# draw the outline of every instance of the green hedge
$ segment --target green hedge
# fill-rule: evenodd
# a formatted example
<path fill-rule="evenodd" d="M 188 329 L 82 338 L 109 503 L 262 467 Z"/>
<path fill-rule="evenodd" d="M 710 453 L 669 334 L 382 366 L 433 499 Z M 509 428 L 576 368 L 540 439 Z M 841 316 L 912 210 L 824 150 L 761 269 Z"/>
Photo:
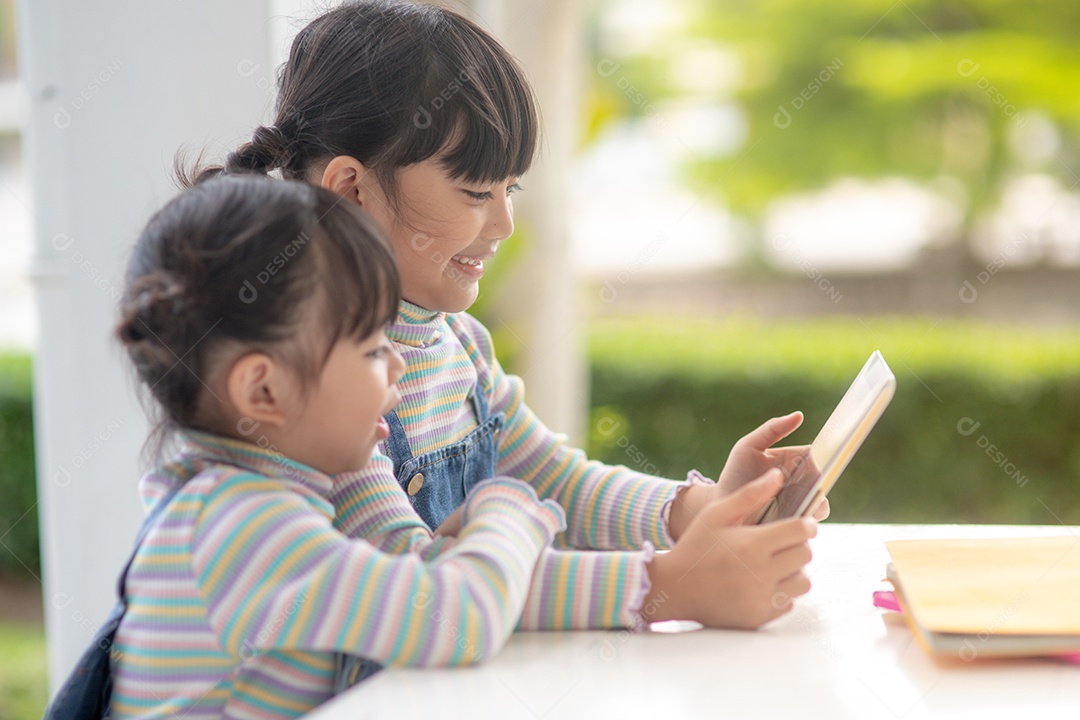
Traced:
<path fill-rule="evenodd" d="M 37 511 L 31 392 L 31 360 L 27 355 L 0 355 L 0 573 L 20 575 L 39 574 L 38 516 Z"/>
<path fill-rule="evenodd" d="M 898 376 L 898 389 L 892 404 L 831 495 L 835 520 L 874 522 L 1080 523 L 1080 330 L 1052 331 L 917 319 L 841 319 L 767 324 L 745 321 L 679 321 L 647 319 L 597 321 L 590 330 L 593 405 L 588 453 L 599 459 L 677 478 L 692 466 L 715 478 L 735 440 L 771 416 L 802 409 L 808 419 L 790 442 L 809 442 L 871 351 L 880 348 Z M 0 355 L 0 573 L 37 574 L 39 561 L 29 357 Z"/>
<path fill-rule="evenodd" d="M 893 402 L 830 496 L 835 520 L 870 522 L 1080 523 L 1080 331 L 1046 331 L 930 320 L 852 319 L 792 323 L 682 322 L 660 319 L 602 321 L 591 328 L 592 398 L 589 451 L 594 458 L 681 478 L 690 465 L 715 478 L 735 440 L 771 416 L 802 409 L 808 419 L 790 442 L 809 443 L 871 351 L 880 348 L 897 375 L 898 387 Z"/>

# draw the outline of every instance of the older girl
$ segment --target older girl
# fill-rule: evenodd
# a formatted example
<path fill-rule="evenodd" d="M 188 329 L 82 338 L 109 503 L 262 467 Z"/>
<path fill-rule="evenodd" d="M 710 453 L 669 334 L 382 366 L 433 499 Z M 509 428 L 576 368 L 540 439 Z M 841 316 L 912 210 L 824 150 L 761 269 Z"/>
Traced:
<path fill-rule="evenodd" d="M 527 604 L 520 626 L 528 628 L 615 627 L 668 618 L 690 618 L 712 626 L 756 627 L 790 609 L 786 599 L 807 592 L 810 583 L 802 570 L 811 555 L 806 541 L 816 532 L 812 520 L 791 520 L 760 527 L 741 527 L 741 520 L 777 492 L 779 477 L 764 478 L 732 499 L 731 492 L 786 460 L 788 452 L 768 449 L 802 422 L 798 413 L 770 421 L 738 443 L 717 484 L 692 471 L 683 484 L 592 461 L 544 426 L 527 406 L 522 381 L 502 371 L 486 328 L 465 312 L 475 300 L 486 263 L 513 231 L 512 195 L 534 159 L 539 119 L 531 88 L 518 64 L 498 42 L 473 22 L 445 8 L 379 0 L 347 4 L 319 17 L 298 33 L 281 76 L 275 121 L 226 158 L 227 173 L 280 173 L 330 189 L 347 203 L 367 209 L 387 231 L 402 278 L 403 301 L 387 335 L 405 359 L 401 405 L 387 416 L 390 433 L 365 469 L 335 487 L 336 525 L 348 535 L 378 538 L 389 547 L 405 548 L 440 525 L 451 533 L 459 520 L 453 514 L 482 479 L 501 474 L 521 479 L 565 509 L 569 527 L 559 543 L 578 550 L 544 554 L 536 578 L 550 603 Z M 383 517 L 378 523 L 360 522 L 353 512 L 370 482 L 396 483 L 416 512 Z M 347 674 L 352 681 L 371 671 L 354 664 Z M 653 547 L 673 548 L 654 558 Z"/>

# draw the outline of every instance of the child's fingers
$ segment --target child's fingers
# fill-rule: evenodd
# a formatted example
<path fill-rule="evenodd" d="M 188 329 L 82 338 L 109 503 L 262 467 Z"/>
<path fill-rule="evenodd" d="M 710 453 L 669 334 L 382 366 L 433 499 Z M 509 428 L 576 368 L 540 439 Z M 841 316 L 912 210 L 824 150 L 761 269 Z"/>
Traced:
<path fill-rule="evenodd" d="M 761 533 L 762 541 L 773 555 L 795 546 L 801 545 L 817 535 L 818 526 L 815 520 L 808 518 L 790 518 L 769 523 L 759 526 Z"/>
<path fill-rule="evenodd" d="M 806 594 L 811 588 L 811 582 L 808 576 L 802 571 L 798 571 L 779 582 L 776 588 L 776 595 L 789 598 L 794 598 Z"/>
<path fill-rule="evenodd" d="M 463 507 L 459 506 L 445 521 L 434 531 L 434 535 L 439 536 L 449 536 L 456 537 L 460 532 L 462 528 L 463 512 Z"/>
<path fill-rule="evenodd" d="M 772 562 L 772 570 L 776 572 L 775 577 L 786 578 L 798 572 L 812 560 L 812 552 L 807 542 L 802 544 L 786 548 L 773 555 Z"/>
<path fill-rule="evenodd" d="M 790 434 L 802 424 L 803 416 L 799 410 L 784 416 L 770 419 L 742 438 L 740 442 L 756 449 L 765 450 Z"/>
<path fill-rule="evenodd" d="M 804 468 L 805 463 L 813 463 L 809 445 L 803 445 L 799 446 L 787 446 L 779 448 L 774 448 L 768 452 L 774 459 L 778 461 L 778 465 L 785 473 L 789 477 L 798 471 L 805 473 L 809 471 L 809 468 Z"/>
<path fill-rule="evenodd" d="M 746 519 L 757 513 L 779 492 L 783 482 L 783 473 L 778 469 L 773 469 L 753 481 L 749 482 L 720 500 L 714 502 L 708 512 L 707 522 L 728 525 L 742 524 Z"/>

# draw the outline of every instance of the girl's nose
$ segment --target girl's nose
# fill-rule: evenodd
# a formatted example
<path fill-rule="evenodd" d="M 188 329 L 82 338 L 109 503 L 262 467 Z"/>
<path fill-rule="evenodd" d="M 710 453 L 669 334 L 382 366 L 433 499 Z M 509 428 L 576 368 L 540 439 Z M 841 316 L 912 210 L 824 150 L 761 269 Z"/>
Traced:
<path fill-rule="evenodd" d="M 501 241 L 510 237 L 514 232 L 513 209 L 512 199 L 508 195 L 502 203 L 496 202 L 490 204 L 492 209 L 489 213 L 483 239 L 491 241 Z"/>
<path fill-rule="evenodd" d="M 390 384 L 395 384 L 401 378 L 404 373 L 405 367 L 404 361 L 400 353 L 395 349 L 391 347 L 391 355 L 388 366 L 389 368 L 389 376 Z"/>

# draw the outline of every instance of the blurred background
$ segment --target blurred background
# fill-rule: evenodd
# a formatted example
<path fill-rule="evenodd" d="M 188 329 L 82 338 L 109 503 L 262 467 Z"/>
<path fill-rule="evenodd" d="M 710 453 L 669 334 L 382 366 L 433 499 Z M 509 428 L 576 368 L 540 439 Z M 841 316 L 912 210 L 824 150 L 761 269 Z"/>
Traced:
<path fill-rule="evenodd" d="M 545 106 L 549 151 L 567 158 L 526 179 L 517 233 L 494 261 L 475 312 L 492 328 L 504 365 L 524 376 L 546 422 L 567 431 L 595 458 L 678 479 L 692 466 L 715 478 L 733 442 L 770 416 L 801 408 L 808 418 L 792 442 L 809 442 L 871 351 L 880 348 L 898 376 L 896 398 L 831 495 L 834 521 L 1080 524 L 1080 164 L 1080 6 L 1063 0 L 1032 5 L 1018 0 L 876 0 L 824 3 L 815 0 L 593 0 L 567 4 L 573 53 L 521 51 L 545 102 L 553 78 L 571 78 L 566 104 Z M 47 695 L 31 374 L 40 334 L 30 273 L 34 251 L 34 209 L 21 138 L 28 112 L 17 59 L 14 0 L 0 0 L 0 649 L 0 718 L 40 717 Z M 545 380 L 538 371 L 552 356 L 535 348 L 557 332 L 521 305 L 520 284 L 545 252 L 557 262 L 557 303 L 573 328 L 561 372 Z M 480 23 L 509 29 L 550 4 L 491 0 L 466 7 Z M 274 50 L 279 58 L 311 5 L 279 2 Z M 548 236 L 556 214 L 566 238 L 553 244 Z M 563 405 L 544 407 L 543 395 L 561 396 Z"/>
<path fill-rule="evenodd" d="M 1077 325 L 1080 315 L 1080 58 L 1069 32 L 1080 11 L 1074 4 L 983 1 L 822 3 L 801 0 L 640 2 L 621 0 L 592 5 L 586 130 L 582 144 L 574 249 L 588 292 L 593 453 L 609 461 L 647 464 L 676 477 L 690 459 L 715 476 L 733 440 L 769 414 L 803 409 L 808 420 L 796 440 L 808 442 L 869 352 L 879 348 L 898 374 L 897 398 L 834 492 L 834 519 L 897 522 L 1077 523 L 1080 519 L 1080 466 Z M 597 430 L 600 417 L 615 418 L 620 431 L 605 435 Z"/>

